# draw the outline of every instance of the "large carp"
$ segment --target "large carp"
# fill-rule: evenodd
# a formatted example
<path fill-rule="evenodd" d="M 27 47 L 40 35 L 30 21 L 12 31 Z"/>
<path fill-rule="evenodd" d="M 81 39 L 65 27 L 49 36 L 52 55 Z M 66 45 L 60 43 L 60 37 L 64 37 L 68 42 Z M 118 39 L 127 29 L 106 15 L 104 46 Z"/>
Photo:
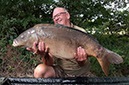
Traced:
<path fill-rule="evenodd" d="M 123 60 L 120 55 L 117 54 L 105 48 L 99 44 L 97 40 L 88 34 L 76 29 L 62 25 L 44 24 L 39 24 L 27 30 L 21 34 L 14 40 L 12 45 L 15 47 L 32 47 L 34 42 L 37 42 L 44 41 L 46 46 L 47 46 L 51 49 L 49 51 L 53 56 L 64 59 L 62 58 L 69 59 L 74 58 L 74 54 L 76 51 L 77 47 L 81 46 L 82 47 L 84 48 L 87 55 L 88 56 L 93 56 L 97 59 L 100 64 L 102 68 L 102 69 L 106 75 L 108 75 L 110 64 L 119 64 L 123 62 Z"/>

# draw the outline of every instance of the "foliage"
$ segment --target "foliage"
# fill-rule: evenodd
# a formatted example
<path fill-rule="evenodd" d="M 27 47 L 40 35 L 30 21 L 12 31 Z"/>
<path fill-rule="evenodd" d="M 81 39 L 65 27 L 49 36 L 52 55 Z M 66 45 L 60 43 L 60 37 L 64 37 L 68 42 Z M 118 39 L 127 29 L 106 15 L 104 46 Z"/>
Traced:
<path fill-rule="evenodd" d="M 53 8 L 57 7 L 58 6 L 64 7 L 68 10 L 71 15 L 71 21 L 75 24 L 80 26 L 86 29 L 89 29 L 94 27 L 98 28 L 102 30 L 108 27 L 110 29 L 106 31 L 113 33 L 112 31 L 118 32 L 123 31 L 123 30 L 128 32 L 129 27 L 128 26 L 129 18 L 129 14 L 127 10 L 126 10 L 123 12 L 119 12 L 116 7 L 114 8 L 105 8 L 105 6 L 110 5 L 113 3 L 120 5 L 118 1 L 106 0 L 108 1 L 102 0 L 77 0 L 76 2 L 73 0 L 60 0 L 56 2 L 52 0 L 46 0 L 48 1 L 42 0 L 18 0 L 20 1 L 14 0 L 9 0 L 3 1 L 5 0 L 0 0 L 1 3 L 0 4 L 1 11 L 0 12 L 0 20 L 3 22 L 0 22 L 1 33 L 0 38 L 6 38 L 10 35 L 7 35 L 11 33 L 12 36 L 10 37 L 15 37 L 25 30 L 39 23 L 53 23 L 52 18 L 51 20 Z M 127 2 L 120 2 L 124 4 L 121 8 L 125 6 L 126 6 Z M 115 6 L 117 6 L 116 4 Z"/>
<path fill-rule="evenodd" d="M 123 22 L 123 19 L 120 18 L 126 18 L 125 13 L 126 12 L 121 12 L 123 13 L 122 15 L 124 16 L 121 16 L 121 15 L 117 9 L 117 6 L 119 6 L 119 8 L 123 8 L 128 3 L 123 1 L 123 2 L 115 0 L 116 1 L 108 0 L 77 0 L 76 2 L 73 0 L 59 0 L 59 2 L 55 4 L 59 5 L 57 6 L 62 6 L 66 8 L 69 12 L 71 15 L 71 21 L 76 24 L 85 28 L 88 27 L 94 27 L 94 26 L 99 28 L 104 25 L 106 25 L 103 23 L 106 23 L 110 21 L 113 21 L 114 22 L 113 25 L 118 23 Z M 106 8 L 107 5 L 111 5 L 111 3 L 115 3 L 115 7 L 113 8 Z M 120 2 L 125 5 L 121 6 Z M 107 26 L 107 27 L 111 25 L 112 27 L 112 23 Z M 111 26 L 111 29 L 114 29 L 114 27 L 112 28 Z"/>
<path fill-rule="evenodd" d="M 128 41 L 129 43 L 129 38 L 125 37 L 121 38 L 117 38 L 117 35 L 111 35 L 113 36 L 107 35 L 100 35 L 102 34 L 96 35 L 96 34 L 92 36 L 96 37 L 100 44 L 106 48 L 110 49 L 108 50 L 112 50 L 112 51 L 117 53 L 122 56 L 122 57 L 124 61 L 122 64 L 116 65 L 111 65 L 109 75 L 111 77 L 121 77 L 119 76 L 123 77 L 123 76 L 127 77 L 129 76 L 128 74 L 129 72 L 127 71 L 125 71 L 123 70 L 128 69 L 129 52 L 128 53 L 129 48 L 129 44 Z M 92 72 L 99 75 L 97 76 L 105 76 L 105 74 L 103 73 L 99 64 L 95 58 L 89 58 L 90 61 L 92 65 L 91 70 L 92 71 L 94 71 Z"/>
<path fill-rule="evenodd" d="M 33 56 L 30 52 L 26 51 L 26 49 L 20 48 L 13 48 L 11 45 L 14 38 L 15 38 L 21 33 L 25 30 L 39 23 L 53 23 L 52 19 L 52 12 L 55 7 L 64 7 L 67 9 L 71 16 L 70 21 L 71 19 L 71 22 L 79 26 L 84 28 L 85 30 L 91 34 L 94 32 L 94 36 L 99 40 L 102 45 L 118 53 L 120 53 L 125 60 L 126 61 L 122 64 L 117 66 L 112 66 L 111 70 L 112 70 L 114 75 L 109 74 L 112 76 L 116 75 L 113 72 L 122 67 L 128 67 L 129 64 L 127 60 L 128 60 L 128 56 L 129 44 L 127 44 L 129 41 L 128 37 L 129 35 L 129 15 L 128 10 L 122 11 L 118 11 L 117 8 L 122 8 L 126 6 L 128 2 L 125 1 L 115 0 L 66 0 L 17 0 L 0 0 L 0 49 L 0 65 L 3 66 L 4 70 L 11 70 L 15 72 L 16 70 L 15 64 L 18 64 L 18 66 L 29 68 L 26 66 L 35 66 L 39 61 L 39 57 L 35 58 L 37 59 L 30 57 Z M 95 60 L 91 58 L 92 64 L 92 72 L 97 72 L 95 73 L 102 76 L 103 75 L 100 71 L 97 63 L 96 60 Z M 110 4 L 115 3 L 115 7 L 113 8 L 106 8 L 107 5 L 112 5 Z M 118 32 L 122 32 L 122 35 L 128 35 L 123 37 L 121 37 L 120 33 Z M 119 71 L 121 72 L 127 68 L 123 68 L 123 69 Z M 94 70 L 94 67 L 98 67 L 96 68 Z M 126 72 L 125 74 L 121 74 L 123 75 L 127 74 Z M 10 59 L 11 61 L 7 60 Z M 20 62 L 21 60 L 21 63 L 17 63 Z"/>

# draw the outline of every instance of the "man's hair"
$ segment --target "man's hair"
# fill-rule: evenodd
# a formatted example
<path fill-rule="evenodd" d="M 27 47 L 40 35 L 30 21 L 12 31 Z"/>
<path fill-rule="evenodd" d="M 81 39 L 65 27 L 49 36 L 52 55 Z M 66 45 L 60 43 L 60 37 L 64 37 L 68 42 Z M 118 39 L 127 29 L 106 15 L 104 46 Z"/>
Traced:
<path fill-rule="evenodd" d="M 57 7 L 54 9 L 59 8 L 65 9 L 63 10 L 66 12 L 68 12 L 65 8 L 61 7 Z"/>

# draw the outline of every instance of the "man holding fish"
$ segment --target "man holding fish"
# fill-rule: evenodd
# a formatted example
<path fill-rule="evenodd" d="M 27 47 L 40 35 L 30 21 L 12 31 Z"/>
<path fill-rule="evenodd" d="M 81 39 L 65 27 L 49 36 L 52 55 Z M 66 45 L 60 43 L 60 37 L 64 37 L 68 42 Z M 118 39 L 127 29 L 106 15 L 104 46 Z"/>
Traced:
<path fill-rule="evenodd" d="M 75 58 L 73 59 L 64 59 L 56 58 L 49 53 L 49 47 L 44 45 L 46 44 L 43 42 L 38 42 L 40 43 L 35 43 L 33 44 L 33 48 L 27 48 L 27 50 L 32 51 L 37 54 L 41 55 L 42 56 L 43 64 L 40 64 L 35 68 L 34 73 L 34 77 L 37 78 L 42 78 L 59 77 L 70 77 L 87 76 L 92 76 L 94 75 L 90 73 L 90 63 L 87 59 L 87 55 L 85 51 L 81 46 L 77 48 L 77 49 L 76 53 L 73 53 Z M 58 7 L 54 9 L 53 13 L 53 17 L 52 17 L 55 24 L 60 24 L 65 25 L 69 27 L 74 27 L 72 28 L 78 29 L 84 32 L 86 31 L 84 29 L 74 25 L 71 23 L 70 22 L 70 15 L 67 11 L 67 10 L 61 7 Z M 38 47 L 38 52 L 37 49 L 37 45 Z"/>

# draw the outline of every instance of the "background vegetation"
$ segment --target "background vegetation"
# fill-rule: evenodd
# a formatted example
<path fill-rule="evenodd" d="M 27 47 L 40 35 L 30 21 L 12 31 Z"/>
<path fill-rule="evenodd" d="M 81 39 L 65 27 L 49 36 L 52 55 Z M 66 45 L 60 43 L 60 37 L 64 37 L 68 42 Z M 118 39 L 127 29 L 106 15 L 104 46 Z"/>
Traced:
<path fill-rule="evenodd" d="M 40 61 L 40 56 L 32 55 L 32 53 L 27 51 L 25 48 L 15 48 L 11 46 L 13 39 L 15 38 L 21 33 L 25 30 L 39 23 L 53 23 L 52 18 L 52 12 L 55 7 L 64 7 L 67 9 L 71 16 L 71 22 L 81 27 L 82 27 L 88 32 L 99 40 L 100 44 L 109 49 L 121 55 L 124 60 L 125 61 L 121 64 L 117 65 L 111 65 L 110 72 L 109 76 L 112 77 L 125 77 L 129 76 L 129 45 L 129 8 L 126 8 L 128 9 L 121 11 L 117 9 L 124 8 L 125 8 L 129 2 L 126 0 L 75 0 L 24 0 L 0 0 L 0 53 L 0 76 L 13 77 L 33 77 L 33 70 L 37 64 L 42 63 L 41 59 Z M 92 65 L 91 70 L 91 72 L 100 77 L 105 77 L 104 73 L 102 71 L 100 66 L 95 58 L 89 58 L 90 61 Z M 112 3 L 114 7 L 111 7 Z"/>

